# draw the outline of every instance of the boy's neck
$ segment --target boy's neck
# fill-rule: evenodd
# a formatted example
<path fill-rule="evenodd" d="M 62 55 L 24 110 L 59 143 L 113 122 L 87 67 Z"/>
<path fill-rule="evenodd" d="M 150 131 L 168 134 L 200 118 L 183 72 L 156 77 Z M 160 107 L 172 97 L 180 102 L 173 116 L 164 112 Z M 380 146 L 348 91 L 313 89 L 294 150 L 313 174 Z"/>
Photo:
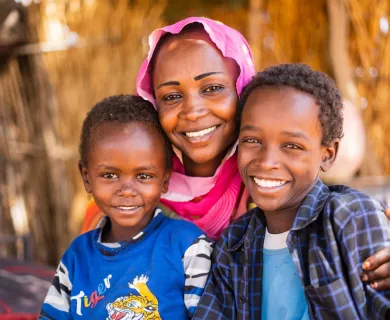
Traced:
<path fill-rule="evenodd" d="M 103 228 L 102 232 L 101 241 L 103 243 L 112 243 L 128 241 L 132 239 L 136 236 L 150 223 L 153 218 L 153 214 L 150 219 L 144 224 L 131 227 L 124 227 L 116 224 L 109 220 Z"/>
<path fill-rule="evenodd" d="M 308 191 L 302 195 L 302 197 L 298 203 L 292 207 L 285 209 L 276 210 L 271 212 L 263 210 L 265 216 L 267 228 L 269 233 L 273 234 L 277 234 L 282 233 L 288 231 L 292 228 L 295 218 L 300 208 L 307 196 L 310 192 L 319 179 L 318 175 L 317 177 L 313 182 L 309 188 L 307 189 Z"/>
<path fill-rule="evenodd" d="M 297 213 L 302 203 L 298 203 L 295 207 L 284 210 L 280 210 L 271 212 L 264 211 L 268 232 L 272 234 L 279 234 L 290 230 L 292 226 Z"/>

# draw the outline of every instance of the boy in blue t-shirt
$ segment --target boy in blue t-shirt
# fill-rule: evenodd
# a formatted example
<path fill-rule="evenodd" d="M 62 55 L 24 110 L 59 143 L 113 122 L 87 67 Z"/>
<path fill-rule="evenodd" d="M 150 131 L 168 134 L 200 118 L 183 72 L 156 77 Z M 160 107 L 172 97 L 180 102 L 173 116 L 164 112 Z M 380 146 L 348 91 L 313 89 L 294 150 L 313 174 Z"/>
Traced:
<path fill-rule="evenodd" d="M 84 120 L 81 137 L 79 167 L 86 191 L 92 194 L 97 205 L 106 216 L 100 223 L 98 228 L 76 238 L 63 256 L 43 305 L 39 319 L 174 319 L 188 319 L 193 313 L 203 291 L 210 265 L 211 243 L 193 223 L 166 218 L 157 207 L 162 192 L 166 192 L 172 168 L 172 146 L 159 124 L 157 112 L 150 103 L 137 96 L 123 95 L 107 98 L 96 104 Z"/>
<path fill-rule="evenodd" d="M 390 308 L 390 290 L 377 292 L 370 284 L 363 283 L 360 278 L 362 262 L 375 252 L 390 245 L 390 223 L 383 213 L 384 207 L 376 200 L 346 186 L 325 186 L 318 177 L 321 171 L 327 171 L 335 160 L 343 130 L 342 98 L 334 83 L 327 75 L 300 64 L 286 64 L 269 68 L 257 74 L 243 91 L 238 110 L 240 125 L 238 156 L 238 164 L 241 176 L 251 196 L 258 207 L 250 211 L 229 226 L 218 241 L 213 252 L 211 273 L 204 292 L 193 319 L 276 319 L 281 320 L 322 319 L 384 319 Z"/>

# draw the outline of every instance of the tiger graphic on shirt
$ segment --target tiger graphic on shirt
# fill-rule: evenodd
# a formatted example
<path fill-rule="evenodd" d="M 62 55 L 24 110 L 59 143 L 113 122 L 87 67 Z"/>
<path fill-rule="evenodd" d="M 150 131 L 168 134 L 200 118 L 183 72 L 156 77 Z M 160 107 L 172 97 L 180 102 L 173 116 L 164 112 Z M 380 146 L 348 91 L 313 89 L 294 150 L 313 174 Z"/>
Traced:
<path fill-rule="evenodd" d="M 147 286 L 148 277 L 143 275 L 135 278 L 132 283 L 129 283 L 129 287 L 136 290 L 139 295 L 130 295 L 117 298 L 114 302 L 108 303 L 106 306 L 108 313 L 106 320 L 162 320 L 158 311 L 158 302 L 156 298 Z"/>

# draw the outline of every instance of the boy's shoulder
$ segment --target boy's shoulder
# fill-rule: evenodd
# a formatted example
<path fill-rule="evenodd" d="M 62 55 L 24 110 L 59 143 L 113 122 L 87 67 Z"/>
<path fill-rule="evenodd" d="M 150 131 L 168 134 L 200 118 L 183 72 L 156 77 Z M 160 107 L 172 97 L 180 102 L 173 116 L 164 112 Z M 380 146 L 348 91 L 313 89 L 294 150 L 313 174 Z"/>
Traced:
<path fill-rule="evenodd" d="M 68 250 L 75 251 L 83 251 L 87 249 L 91 249 L 93 246 L 93 239 L 95 231 L 96 230 L 93 230 L 86 232 L 76 237 L 71 243 L 68 248 Z"/>
<path fill-rule="evenodd" d="M 229 225 L 223 232 L 218 242 L 221 245 L 225 246 L 230 249 L 232 249 L 240 245 L 246 238 L 251 239 L 257 234 L 260 229 L 265 227 L 265 223 L 258 207 L 255 207 L 244 214 L 236 220 Z"/>
<path fill-rule="evenodd" d="M 201 229 L 198 226 L 191 222 L 182 219 L 178 219 L 170 217 L 164 216 L 164 224 L 166 229 L 171 230 L 180 233 L 191 232 L 198 233 L 202 234 L 203 233 Z"/>
<path fill-rule="evenodd" d="M 175 243 L 179 244 L 184 249 L 185 249 L 194 243 L 199 237 L 204 236 L 204 233 L 198 226 L 191 222 L 185 220 L 179 219 L 175 219 L 168 217 L 164 216 L 162 226 L 163 236 L 169 239 L 171 243 Z"/>
<path fill-rule="evenodd" d="M 330 191 L 330 194 L 325 204 L 326 211 L 332 214 L 336 219 L 344 220 L 353 216 L 360 215 L 364 213 L 373 212 L 371 213 L 377 212 L 382 214 L 385 208 L 384 204 L 378 200 L 360 191 L 354 189 L 345 185 L 334 185 L 328 187 Z"/>

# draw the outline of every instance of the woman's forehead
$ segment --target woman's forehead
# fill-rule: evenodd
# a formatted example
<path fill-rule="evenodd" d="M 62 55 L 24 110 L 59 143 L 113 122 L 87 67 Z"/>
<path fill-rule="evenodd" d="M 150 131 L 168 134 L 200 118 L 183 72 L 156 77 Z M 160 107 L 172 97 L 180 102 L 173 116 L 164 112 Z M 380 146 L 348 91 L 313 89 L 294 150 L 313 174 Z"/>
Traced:
<path fill-rule="evenodd" d="M 159 49 L 156 53 L 156 59 L 161 53 L 161 51 L 165 52 L 166 50 L 171 51 L 180 48 L 191 46 L 201 46 L 214 48 L 216 50 L 222 55 L 217 47 L 210 38 L 208 34 L 203 30 L 196 30 L 194 31 L 188 31 L 182 34 L 171 35 L 163 41 L 165 41 L 161 45 Z"/>
<path fill-rule="evenodd" d="M 222 72 L 237 77 L 239 68 L 237 64 L 232 59 L 224 57 L 220 51 L 206 34 L 190 32 L 180 37 L 170 38 L 160 49 L 154 64 L 154 78 L 159 77 L 157 78 L 173 75 L 183 69 L 190 73 L 195 72 Z"/>

